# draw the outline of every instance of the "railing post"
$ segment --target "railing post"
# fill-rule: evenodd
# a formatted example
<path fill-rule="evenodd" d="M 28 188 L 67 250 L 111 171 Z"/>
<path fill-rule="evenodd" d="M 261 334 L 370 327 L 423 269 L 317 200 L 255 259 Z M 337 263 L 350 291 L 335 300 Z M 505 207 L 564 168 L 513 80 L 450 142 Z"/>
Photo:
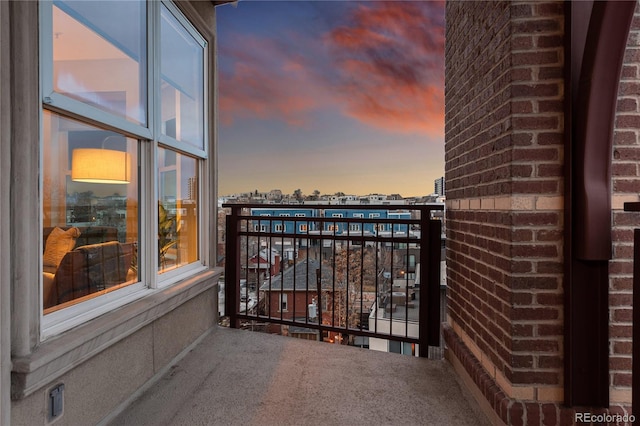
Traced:
<path fill-rule="evenodd" d="M 419 316 L 419 357 L 428 357 L 428 346 L 439 346 L 440 336 L 440 274 L 441 224 L 439 220 L 430 220 L 430 210 L 422 210 L 420 220 L 420 293 Z"/>
<path fill-rule="evenodd" d="M 428 295 L 427 303 L 428 307 L 428 345 L 436 347 L 440 345 L 440 323 L 441 319 L 440 315 L 441 301 L 440 290 L 441 270 L 440 266 L 441 262 L 441 239 L 442 225 L 440 220 L 429 220 L 429 246 Z"/>
<path fill-rule="evenodd" d="M 318 323 L 319 341 L 321 342 L 323 341 L 322 320 L 322 281 L 321 268 L 316 269 L 316 277 L 317 299 L 317 307 Z"/>
<path fill-rule="evenodd" d="M 240 225 L 238 212 L 239 207 L 231 207 L 231 212 L 226 219 L 226 232 L 225 277 L 225 313 L 229 318 L 229 323 L 231 328 L 238 328 L 239 324 L 237 319 L 239 295 L 240 257 L 239 230 Z"/>

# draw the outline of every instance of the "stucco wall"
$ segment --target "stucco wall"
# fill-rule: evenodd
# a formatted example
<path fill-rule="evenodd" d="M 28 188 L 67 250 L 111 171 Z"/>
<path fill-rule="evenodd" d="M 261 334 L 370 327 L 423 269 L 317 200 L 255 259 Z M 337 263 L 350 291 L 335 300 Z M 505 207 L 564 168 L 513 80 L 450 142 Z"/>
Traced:
<path fill-rule="evenodd" d="M 29 425 L 46 423 L 48 403 L 47 398 L 49 391 L 60 383 L 64 384 L 64 413 L 54 424 L 65 425 L 96 424 L 117 410 L 120 404 L 126 403 L 131 397 L 149 381 L 160 375 L 175 359 L 179 357 L 210 330 L 217 320 L 217 314 L 212 307 L 217 305 L 217 285 L 195 297 L 158 319 L 85 361 L 63 375 L 48 383 L 25 398 L 15 401 L 12 405 L 12 425 Z"/>

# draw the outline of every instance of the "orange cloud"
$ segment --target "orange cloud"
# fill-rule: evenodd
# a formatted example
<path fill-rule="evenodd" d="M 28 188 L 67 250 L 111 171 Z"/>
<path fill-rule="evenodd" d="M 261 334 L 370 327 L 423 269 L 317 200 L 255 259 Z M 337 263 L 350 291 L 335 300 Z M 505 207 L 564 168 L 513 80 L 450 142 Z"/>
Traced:
<path fill-rule="evenodd" d="M 342 79 L 340 92 L 344 94 L 347 114 L 371 125 L 404 133 L 426 133 L 440 136 L 444 131 L 444 6 L 442 2 L 372 2 L 358 6 L 349 24 L 333 30 L 326 39 L 338 64 L 338 70 Z"/>

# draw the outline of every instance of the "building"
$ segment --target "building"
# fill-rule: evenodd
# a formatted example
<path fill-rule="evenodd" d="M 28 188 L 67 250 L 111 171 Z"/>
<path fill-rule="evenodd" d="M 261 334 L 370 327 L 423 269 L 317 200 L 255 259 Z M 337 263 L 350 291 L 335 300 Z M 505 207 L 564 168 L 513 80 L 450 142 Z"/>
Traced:
<path fill-rule="evenodd" d="M 100 7 L 101 2 L 14 2 L 0 2 L 0 221 L 0 417 L 3 424 L 65 423 L 94 424 L 108 417 L 203 336 L 215 324 L 216 288 L 215 254 L 207 250 L 215 239 L 215 202 L 214 117 L 212 105 L 215 85 L 214 13 L 213 2 L 149 2 L 151 21 L 129 1 L 124 9 Z M 628 414 L 640 389 L 634 385 L 634 358 L 633 289 L 633 232 L 640 221 L 637 212 L 625 211 L 625 203 L 640 201 L 638 187 L 638 101 L 640 26 L 635 2 L 451 2 L 446 2 L 446 181 L 448 318 L 443 327 L 447 359 L 496 424 L 573 424 L 577 412 Z M 64 302 L 57 295 L 46 309 L 43 302 L 48 272 L 56 283 L 57 267 L 69 250 L 46 250 L 55 227 L 61 245 L 84 240 L 80 251 L 108 254 L 111 268 L 96 262 L 102 280 L 90 279 Z M 128 200 L 117 215 L 124 215 L 123 238 L 108 224 L 81 229 L 66 223 L 75 207 L 67 193 L 89 193 L 81 179 L 93 179 L 93 194 L 112 195 L 114 186 Z M 181 218 L 182 186 L 174 184 L 193 177 L 197 169 L 199 219 Z M 109 184 L 96 182 L 108 172 L 78 167 L 94 150 L 113 159 Z M 176 208 L 166 218 L 165 246 L 157 247 L 160 200 Z M 175 107 L 179 103 L 203 119 L 185 123 Z M 74 40 L 101 44 L 89 51 L 73 48 Z M 161 52 L 173 60 L 159 62 L 152 52 Z M 172 261 L 162 266 L 160 248 Z M 133 173 L 131 166 L 140 163 L 141 173 Z M 186 64 L 207 64 L 190 70 Z"/>
<path fill-rule="evenodd" d="M 215 159 L 214 71 L 216 67 L 214 2 L 187 1 L 143 2 L 76 2 L 64 1 L 0 2 L 0 101 L 2 257 L 0 272 L 0 422 L 4 424 L 96 424 L 105 419 L 213 327 L 217 321 L 216 296 L 219 271 L 215 267 L 216 215 Z"/>
<path fill-rule="evenodd" d="M 434 181 L 434 192 L 436 195 L 443 196 L 445 195 L 445 184 L 444 177 L 440 177 Z"/>

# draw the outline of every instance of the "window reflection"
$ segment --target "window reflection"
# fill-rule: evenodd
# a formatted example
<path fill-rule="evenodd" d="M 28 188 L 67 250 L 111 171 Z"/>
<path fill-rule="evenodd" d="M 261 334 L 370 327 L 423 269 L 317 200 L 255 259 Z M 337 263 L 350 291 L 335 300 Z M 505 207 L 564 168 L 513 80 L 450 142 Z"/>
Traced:
<path fill-rule="evenodd" d="M 197 230 L 198 218 L 198 192 L 197 169 L 198 163 L 196 159 L 165 148 L 158 148 L 159 180 L 159 194 L 158 249 L 159 271 L 163 272 L 198 260 L 198 234 Z"/>
<path fill-rule="evenodd" d="M 45 111 L 43 115 L 44 126 L 43 165 L 43 305 L 46 313 L 138 281 L 138 265 L 137 254 L 139 229 L 137 160 L 138 142 L 117 133 L 100 129 Z M 89 171 L 81 169 L 88 164 L 95 165 Z M 81 160 L 77 153 L 92 155 Z M 112 155 L 119 161 L 104 161 Z"/>
<path fill-rule="evenodd" d="M 138 124 L 146 125 L 146 11 L 144 2 L 132 1 L 65 1 L 55 0 L 53 8 L 53 83 L 55 91 L 129 120 Z"/>
<path fill-rule="evenodd" d="M 204 50 L 164 6 L 161 15 L 161 75 L 162 79 L 161 96 L 162 130 L 164 134 L 181 142 L 185 142 L 197 148 L 204 150 Z"/>

